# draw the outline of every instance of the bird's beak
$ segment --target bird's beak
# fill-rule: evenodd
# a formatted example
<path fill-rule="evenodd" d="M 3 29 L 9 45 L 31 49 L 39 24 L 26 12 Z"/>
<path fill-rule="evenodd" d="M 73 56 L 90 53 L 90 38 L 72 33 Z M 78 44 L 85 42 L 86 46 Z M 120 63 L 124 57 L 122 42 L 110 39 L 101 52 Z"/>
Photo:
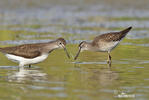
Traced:
<path fill-rule="evenodd" d="M 65 46 L 63 44 L 62 46 L 63 48 L 66 53 L 67 57 L 70 59 L 69 53 L 68 52 Z"/>
<path fill-rule="evenodd" d="M 81 49 L 81 47 L 79 47 L 79 50 L 74 59 L 75 60 L 76 60 L 80 53 Z"/>

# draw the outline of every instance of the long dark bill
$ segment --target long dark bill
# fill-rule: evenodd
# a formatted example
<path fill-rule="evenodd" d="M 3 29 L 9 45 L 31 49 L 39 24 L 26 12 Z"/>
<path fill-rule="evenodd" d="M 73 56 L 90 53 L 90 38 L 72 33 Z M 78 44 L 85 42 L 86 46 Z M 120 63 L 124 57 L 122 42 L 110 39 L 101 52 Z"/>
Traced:
<path fill-rule="evenodd" d="M 75 60 L 76 60 L 80 53 L 81 49 L 80 47 L 79 50 L 74 59 Z"/>
<path fill-rule="evenodd" d="M 70 59 L 69 53 L 68 52 L 66 48 L 64 46 L 64 51 L 65 51 L 68 58 Z"/>

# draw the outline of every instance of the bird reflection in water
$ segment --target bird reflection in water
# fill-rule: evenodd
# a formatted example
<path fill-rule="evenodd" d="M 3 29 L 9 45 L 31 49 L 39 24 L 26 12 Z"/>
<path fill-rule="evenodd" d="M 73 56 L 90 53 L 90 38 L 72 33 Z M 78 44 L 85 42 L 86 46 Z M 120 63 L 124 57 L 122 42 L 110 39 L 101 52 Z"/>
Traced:
<path fill-rule="evenodd" d="M 43 73 L 38 69 L 39 70 L 35 69 L 25 69 L 24 68 L 20 69 L 20 70 L 13 73 L 10 73 L 8 76 L 8 81 L 13 82 L 11 81 L 16 82 L 20 82 L 31 81 L 35 81 L 46 80 L 46 73 Z"/>
<path fill-rule="evenodd" d="M 95 74 L 92 74 L 92 76 L 90 76 L 90 80 L 94 80 L 95 81 L 99 84 L 103 86 L 108 86 L 113 84 L 116 79 L 117 81 L 118 77 L 118 73 L 116 71 L 112 71 L 111 66 L 111 64 L 107 64 L 106 68 L 103 68 L 99 70 L 95 69 L 90 70 Z M 108 69 L 107 67 L 108 65 Z"/>
<path fill-rule="evenodd" d="M 103 64 L 101 64 L 97 66 L 95 65 L 93 68 L 93 64 L 95 64 L 95 62 L 92 64 L 88 63 L 90 64 L 85 64 L 85 67 L 84 68 L 86 69 L 83 69 L 79 66 L 84 66 L 84 65 L 82 61 L 81 63 L 76 64 L 75 62 L 74 64 L 75 68 L 80 68 L 80 71 L 83 73 L 88 73 L 86 74 L 82 74 L 80 75 L 81 77 L 80 81 L 81 80 L 86 81 L 86 83 L 90 82 L 97 86 L 109 86 L 114 84 L 115 83 L 115 79 L 116 81 L 119 77 L 119 76 L 118 72 L 114 71 L 113 71 L 111 63 L 106 64 L 108 65 L 104 64 L 104 66 L 105 67 L 100 67 L 103 66 Z M 92 85 L 91 83 L 90 85 Z"/>

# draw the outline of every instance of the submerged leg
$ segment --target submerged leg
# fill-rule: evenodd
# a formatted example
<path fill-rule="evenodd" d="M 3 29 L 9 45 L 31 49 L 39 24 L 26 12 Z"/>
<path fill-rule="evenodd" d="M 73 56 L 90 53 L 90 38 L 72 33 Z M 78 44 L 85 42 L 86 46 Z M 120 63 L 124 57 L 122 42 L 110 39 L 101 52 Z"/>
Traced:
<path fill-rule="evenodd" d="M 29 68 L 31 68 L 31 65 L 29 63 Z"/>
<path fill-rule="evenodd" d="M 108 52 L 108 58 L 107 63 L 111 64 L 111 58 L 112 58 L 110 54 L 110 52 Z"/>
<path fill-rule="evenodd" d="M 23 70 L 24 68 L 24 64 L 20 63 L 19 64 L 19 70 Z"/>
<path fill-rule="evenodd" d="M 111 63 L 109 62 L 107 62 L 108 67 L 111 68 Z"/>

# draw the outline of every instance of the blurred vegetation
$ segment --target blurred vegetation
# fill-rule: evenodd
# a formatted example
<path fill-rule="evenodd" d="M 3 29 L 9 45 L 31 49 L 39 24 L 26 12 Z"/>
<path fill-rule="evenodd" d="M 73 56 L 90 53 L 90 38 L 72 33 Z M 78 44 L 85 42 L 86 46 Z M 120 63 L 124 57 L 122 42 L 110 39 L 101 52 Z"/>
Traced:
<path fill-rule="evenodd" d="M 149 96 L 148 88 L 149 80 L 149 66 L 149 40 L 148 29 L 149 25 L 148 23 L 149 19 L 148 15 L 148 0 L 78 0 L 0 0 L 0 47 L 4 47 L 21 44 L 28 43 L 47 42 L 55 39 L 59 37 L 64 37 L 67 41 L 67 48 L 72 59 L 68 59 L 63 49 L 53 51 L 46 60 L 38 64 L 33 65 L 30 69 L 26 65 L 24 72 L 19 72 L 17 63 L 12 62 L 5 57 L 4 54 L 0 53 L 0 100 L 34 100 L 32 99 L 41 100 L 111 100 L 118 100 L 116 99 L 129 100 L 135 99 L 144 100 L 148 100 Z M 99 52 L 92 52 L 88 51 L 82 52 L 76 61 L 72 60 L 77 52 L 79 43 L 84 40 L 89 41 L 93 40 L 94 37 L 100 34 L 113 31 L 119 31 L 130 26 L 134 27 L 127 36 L 112 52 L 112 65 L 110 69 L 109 66 L 106 62 L 107 58 L 107 53 Z M 137 98 L 118 98 L 114 97 L 123 92 L 130 94 L 135 94 Z M 113 91 L 121 92 L 117 94 Z M 16 76 L 20 74 L 23 76 Z"/>

